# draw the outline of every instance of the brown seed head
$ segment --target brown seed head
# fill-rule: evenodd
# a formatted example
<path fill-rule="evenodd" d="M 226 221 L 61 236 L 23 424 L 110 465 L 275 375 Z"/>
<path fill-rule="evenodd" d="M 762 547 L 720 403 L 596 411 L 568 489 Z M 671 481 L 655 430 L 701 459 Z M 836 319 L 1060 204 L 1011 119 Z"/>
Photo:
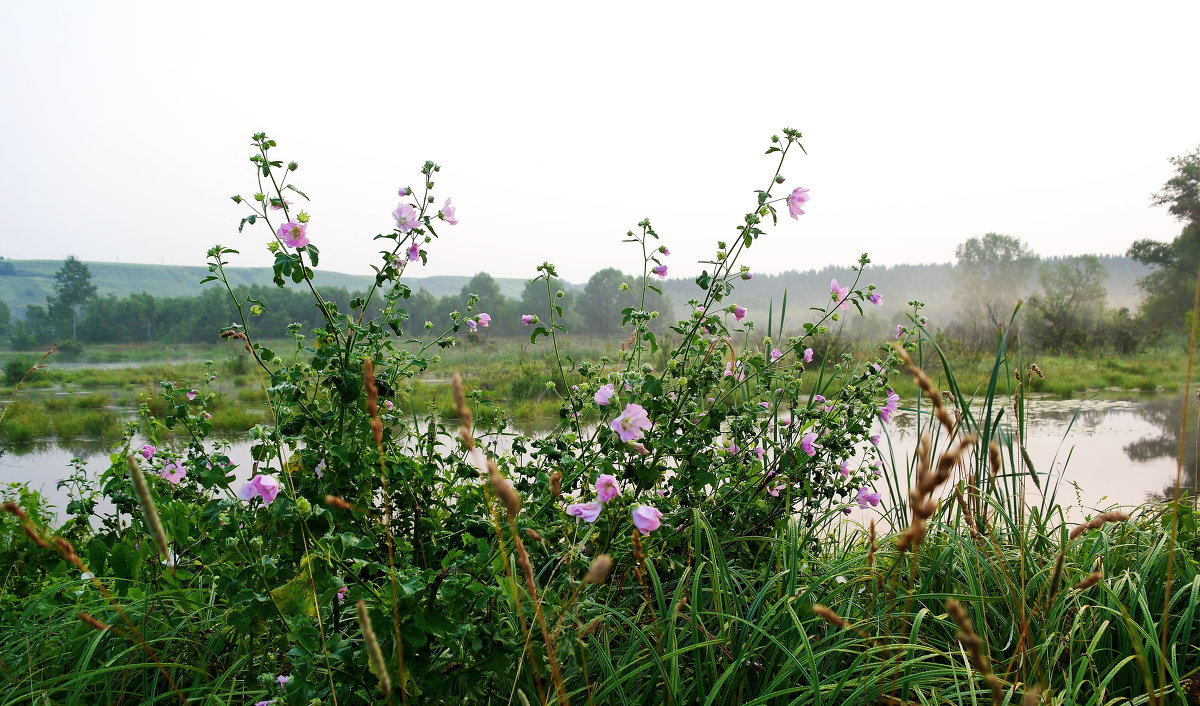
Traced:
<path fill-rule="evenodd" d="M 27 518 L 26 514 L 21 507 L 12 501 L 6 501 L 3 505 L 4 510 L 23 520 Z"/>
<path fill-rule="evenodd" d="M 1091 587 L 1101 581 L 1103 577 L 1101 572 L 1098 571 L 1091 574 L 1076 584 L 1073 588 L 1081 591 Z"/>
<path fill-rule="evenodd" d="M 584 583 L 589 583 L 600 584 L 604 582 L 612 566 L 612 559 L 610 555 L 606 554 L 600 554 L 592 561 L 588 572 L 583 580 Z"/>
<path fill-rule="evenodd" d="M 522 502 L 510 481 L 503 477 L 494 461 L 488 460 L 488 476 L 494 491 L 505 506 L 509 519 L 514 519 L 520 510 Z"/>
<path fill-rule="evenodd" d="M 551 475 L 549 485 L 550 494 L 554 497 L 562 497 L 561 487 L 562 473 L 557 471 Z"/>
<path fill-rule="evenodd" d="M 843 629 L 849 628 L 849 624 L 832 610 L 826 606 L 819 604 L 814 604 L 813 608 L 813 612 L 827 622 Z"/>
<path fill-rule="evenodd" d="M 336 509 L 343 510 L 348 510 L 352 509 L 352 505 L 341 497 L 326 494 L 325 499 L 326 504 Z"/>
<path fill-rule="evenodd" d="M 81 621 L 97 630 L 102 631 L 109 630 L 111 626 L 106 624 L 85 612 L 80 612 L 78 617 Z"/>

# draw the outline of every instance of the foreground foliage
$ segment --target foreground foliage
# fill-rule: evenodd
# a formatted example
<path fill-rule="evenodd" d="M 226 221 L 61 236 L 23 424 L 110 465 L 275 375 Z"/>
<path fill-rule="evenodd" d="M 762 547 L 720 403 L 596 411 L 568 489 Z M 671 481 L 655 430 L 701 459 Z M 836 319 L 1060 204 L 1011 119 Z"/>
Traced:
<path fill-rule="evenodd" d="M 647 220 L 627 234 L 643 263 L 635 304 L 620 311 L 630 337 L 613 357 L 579 361 L 561 350 L 554 265 L 539 266 L 546 315 L 523 314 L 522 324 L 554 352 L 554 366 L 535 384 L 557 396 L 560 424 L 544 437 L 514 435 L 487 390 L 455 387 L 455 421 L 420 406 L 405 391 L 459 336 L 482 335 L 492 319 L 470 295 L 431 339 L 410 337 L 403 269 L 436 251 L 437 229 L 458 223 L 450 200 L 433 207 L 435 163 L 424 164 L 422 195 L 403 187 L 394 232 L 382 235 L 376 289 L 340 308 L 317 289 L 317 232 L 287 198 L 308 198 L 288 180 L 297 167 L 270 157 L 274 141 L 254 136 L 258 193 L 233 200 L 251 208 L 242 226 L 265 222 L 274 234 L 275 277 L 308 287 L 325 323 L 311 333 L 291 326 L 288 359 L 259 343 L 252 324 L 263 303 L 240 295 L 223 277 L 230 248 L 210 250 L 210 279 L 226 289 L 239 315 L 224 335 L 247 351 L 263 377 L 272 422 L 254 427 L 251 469 L 237 469 L 213 431 L 208 383 L 163 382 L 157 415 L 150 403 L 105 472 L 73 503 L 66 523 L 52 533 L 35 495 L 7 505 L 0 666 L 8 686 L 0 703 L 749 703 L 1111 703 L 1164 703 L 1186 692 L 1197 669 L 1198 537 L 1193 512 L 1180 503 L 1097 515 L 1076 529 L 1056 501 L 1052 477 L 1037 474 L 1023 450 L 1023 387 L 1001 392 L 1013 363 L 1001 338 L 985 392 L 976 399 L 961 389 L 914 307 L 900 345 L 884 347 L 875 361 L 815 360 L 811 349 L 846 313 L 883 300 L 872 286 L 859 287 L 866 256 L 847 287 L 833 280 L 829 302 L 812 309 L 801 336 L 773 341 L 786 319 L 786 301 L 758 331 L 731 297 L 748 272 L 736 263 L 786 204 L 790 217 L 802 216 L 808 190 L 759 191 L 732 244 L 721 242 L 700 278 L 692 315 L 672 326 L 670 342 L 649 324 L 661 315 L 645 305 L 670 252 Z M 874 425 L 887 422 L 901 400 L 887 385 L 904 363 L 928 398 L 911 402 L 925 435 L 914 457 L 891 458 Z M 887 532 L 833 523 L 847 512 L 881 505 Z M 788 129 L 767 151 L 780 157 L 769 187 L 783 183 L 782 160 L 801 135 Z M 916 363 L 941 366 L 952 395 L 944 398 Z M 1018 366 L 1021 385 L 1041 376 L 1036 366 Z"/>

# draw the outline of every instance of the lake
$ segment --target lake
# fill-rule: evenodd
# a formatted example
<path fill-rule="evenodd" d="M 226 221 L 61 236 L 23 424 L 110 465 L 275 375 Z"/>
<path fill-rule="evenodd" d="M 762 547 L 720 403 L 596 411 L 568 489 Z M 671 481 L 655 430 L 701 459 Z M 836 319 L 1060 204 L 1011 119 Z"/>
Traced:
<path fill-rule="evenodd" d="M 1175 483 L 1177 450 L 1184 403 L 1183 395 L 1132 395 L 1128 393 L 1102 393 L 1084 400 L 1030 399 L 1027 405 L 1027 448 L 1036 470 L 1060 477 L 1058 502 L 1086 508 L 1106 507 L 1113 504 L 1133 505 L 1170 496 Z M 66 493 L 55 488 L 58 479 L 69 475 L 71 459 L 80 457 L 94 473 L 107 468 L 109 448 L 97 441 L 77 441 L 66 444 L 46 442 L 14 447 L 0 447 L 0 485 L 26 481 L 59 508 L 66 506 Z M 1189 432 L 1185 451 L 1183 487 L 1194 491 L 1200 482 L 1195 431 L 1199 422 L 1194 403 L 1189 395 Z M 899 412 L 888 429 L 897 461 L 907 457 L 914 446 L 914 412 Z M 249 441 L 233 439 L 229 457 L 243 469 L 250 468 Z M 524 433 L 545 432 L 545 428 L 520 429 Z M 850 519 L 859 521 L 868 515 L 856 512 Z M 1030 485 L 1031 501 L 1036 501 L 1037 490 Z"/>

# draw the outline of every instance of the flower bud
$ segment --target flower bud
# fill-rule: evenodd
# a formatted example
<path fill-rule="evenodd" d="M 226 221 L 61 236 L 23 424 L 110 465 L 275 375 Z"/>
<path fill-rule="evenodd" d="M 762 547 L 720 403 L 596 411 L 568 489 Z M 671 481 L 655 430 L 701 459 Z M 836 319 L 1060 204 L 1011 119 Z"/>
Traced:
<path fill-rule="evenodd" d="M 290 171 L 296 171 L 298 168 L 298 163 L 294 161 L 290 161 L 287 165 L 287 169 Z"/>
<path fill-rule="evenodd" d="M 242 202 L 243 198 L 239 195 L 235 195 L 230 198 L 234 201 L 234 202 L 239 204 Z"/>

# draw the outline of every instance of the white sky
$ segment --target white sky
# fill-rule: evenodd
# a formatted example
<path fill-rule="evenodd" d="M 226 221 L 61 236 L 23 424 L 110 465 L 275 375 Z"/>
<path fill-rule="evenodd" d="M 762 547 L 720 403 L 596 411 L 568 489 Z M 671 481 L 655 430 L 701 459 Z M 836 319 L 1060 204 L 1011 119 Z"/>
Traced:
<path fill-rule="evenodd" d="M 992 231 L 1018 236 L 1043 255 L 1123 252 L 1136 238 L 1172 239 L 1181 226 L 1148 199 L 1172 173 L 1167 159 L 1200 145 L 1200 92 L 1196 91 L 1195 28 L 1200 25 L 1200 2 L 971 2 L 475 3 L 183 2 L 7 2 L 0 3 L 0 256 L 199 265 L 215 242 L 242 250 L 234 265 L 268 265 L 266 229 L 236 233 L 242 212 L 227 197 L 255 191 L 248 136 L 261 129 L 279 141 L 278 157 L 301 162 L 294 181 L 313 198 L 309 231 L 327 269 L 365 274 L 377 248 L 370 236 L 391 229 L 397 186 L 420 183 L 417 171 L 426 158 L 443 165 L 435 191 L 454 198 L 461 225 L 444 228 L 421 275 L 489 273 L 528 278 L 543 259 L 555 262 L 564 278 L 579 283 L 603 266 L 638 267 L 635 248 L 619 243 L 624 232 L 647 215 L 672 251 L 671 274 L 695 274 L 718 238 L 729 239 L 774 166 L 763 154 L 771 134 L 786 126 L 802 130 L 810 157 L 790 159 L 779 195 L 805 185 L 813 197 L 799 223 L 786 218 L 742 260 L 761 273 L 850 263 L 864 250 L 880 265 L 951 260 L 957 242 Z"/>

